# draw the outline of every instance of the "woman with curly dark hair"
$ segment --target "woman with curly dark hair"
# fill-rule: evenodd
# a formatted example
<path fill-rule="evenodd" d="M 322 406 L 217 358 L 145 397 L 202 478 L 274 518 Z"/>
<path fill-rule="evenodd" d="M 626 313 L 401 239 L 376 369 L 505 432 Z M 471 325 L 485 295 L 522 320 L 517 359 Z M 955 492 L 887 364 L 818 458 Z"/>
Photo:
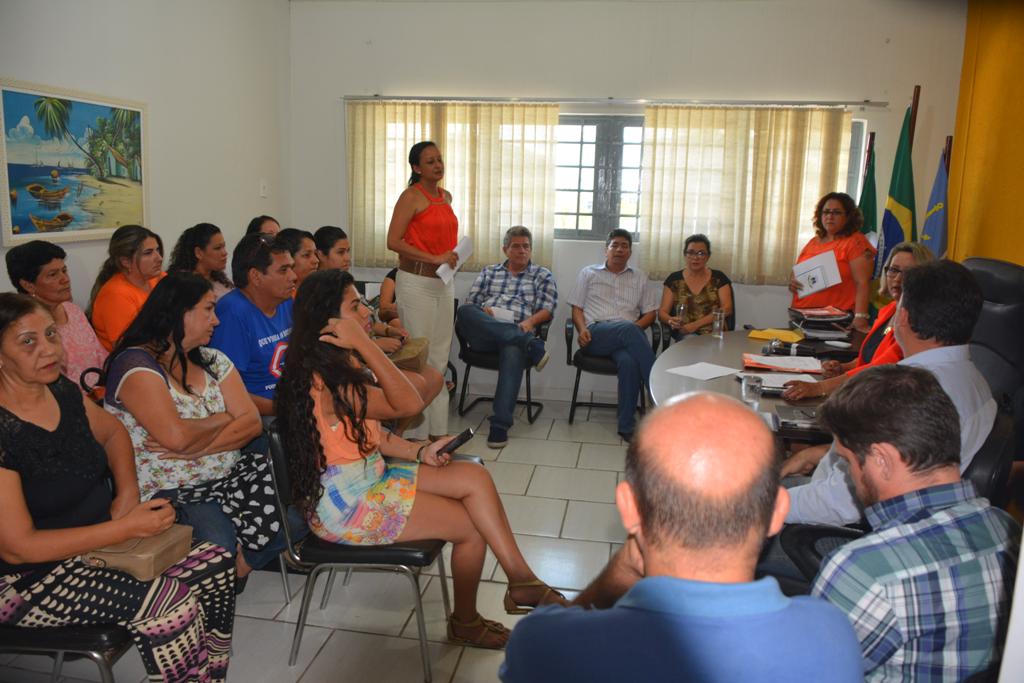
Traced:
<path fill-rule="evenodd" d="M 235 287 L 225 273 L 228 257 L 226 242 L 219 227 L 210 223 L 200 223 L 183 231 L 173 249 L 168 272 L 190 272 L 201 276 L 212 283 L 214 295 L 217 300 Z"/>
<path fill-rule="evenodd" d="M 816 205 L 813 222 L 816 236 L 809 241 L 800 252 L 797 263 L 830 251 L 834 253 L 841 278 L 841 283 L 805 296 L 800 295 L 802 285 L 792 275 L 789 287 L 793 294 L 792 306 L 799 308 L 813 308 L 831 306 L 854 313 L 853 327 L 866 334 L 871 326 L 869 322 L 869 291 L 873 265 L 876 250 L 860 231 L 863 221 L 863 215 L 852 198 L 846 193 L 832 192 L 823 196 Z"/>
<path fill-rule="evenodd" d="M 447 632 L 452 642 L 490 648 L 503 648 L 509 631 L 499 623 L 481 618 L 476 609 L 476 594 L 488 545 L 510 580 L 504 606 L 510 614 L 523 613 L 541 604 L 563 603 L 565 598 L 535 577 L 518 548 L 493 481 L 485 469 L 473 463 L 451 461 L 450 455 L 438 452 L 450 436 L 425 444 L 408 441 L 381 430 L 380 421 L 416 414 L 425 403 L 404 375 L 368 337 L 369 309 L 362 304 L 351 275 L 334 269 L 311 274 L 299 289 L 295 302 L 294 323 L 285 369 L 277 389 L 276 405 L 288 407 L 279 413 L 278 422 L 288 457 L 293 493 L 316 535 L 331 542 L 370 545 L 438 538 L 453 542 L 454 609 Z M 408 462 L 385 463 L 382 455 Z"/>
<path fill-rule="evenodd" d="M 273 508 L 270 471 L 263 456 L 245 452 L 248 444 L 261 435 L 262 422 L 238 372 L 225 354 L 207 346 L 217 321 L 211 282 L 193 273 L 174 272 L 159 283 L 108 359 L 105 408 L 122 422 L 131 436 L 141 499 L 164 498 L 175 501 L 179 522 L 192 525 L 194 538 L 222 545 L 235 558 L 239 578 L 273 560 L 285 545 L 277 514 L 264 512 Z"/>

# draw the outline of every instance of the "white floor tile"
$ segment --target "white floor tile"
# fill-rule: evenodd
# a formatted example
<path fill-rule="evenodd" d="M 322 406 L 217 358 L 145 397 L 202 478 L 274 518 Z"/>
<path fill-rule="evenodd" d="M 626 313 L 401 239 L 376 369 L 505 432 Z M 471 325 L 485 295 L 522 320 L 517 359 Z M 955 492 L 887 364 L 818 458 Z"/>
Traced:
<path fill-rule="evenodd" d="M 568 419 L 570 407 L 570 402 L 566 401 L 543 399 L 535 399 L 540 401 L 544 404 L 544 408 L 540 418 L 555 419 Z M 521 416 L 525 417 L 525 406 L 517 406 L 515 413 L 517 419 Z"/>
<path fill-rule="evenodd" d="M 608 422 L 617 423 L 617 409 L 613 408 L 591 407 L 587 416 L 587 420 L 591 422 Z"/>
<path fill-rule="evenodd" d="M 146 677 L 146 672 L 137 649 L 131 647 L 118 661 L 113 668 L 115 680 L 137 683 Z M 64 662 L 61 673 L 62 678 L 72 678 L 84 681 L 100 681 L 99 668 L 90 660 L 84 658 Z M 44 655 L 22 655 L 15 658 L 11 666 L 21 669 L 48 674 L 53 670 L 54 659 Z M 5 670 L 0 667 L 0 681 L 6 682 Z"/>
<path fill-rule="evenodd" d="M 554 420 L 542 414 L 532 425 L 527 420 L 525 414 L 517 419 L 509 431 L 509 436 L 513 437 L 526 438 L 547 439 Z"/>
<path fill-rule="evenodd" d="M 526 494 L 532 496 L 607 503 L 613 503 L 616 481 L 616 473 L 608 471 L 576 469 L 538 466 Z"/>
<path fill-rule="evenodd" d="M 51 680 L 49 672 L 31 671 L 30 670 L 17 668 L 13 664 L 10 666 L 0 666 L 0 680 L 4 683 L 47 683 Z M 50 660 L 52 668 L 52 660 Z"/>
<path fill-rule="evenodd" d="M 303 683 L 317 683 L 331 681 L 414 682 L 423 680 L 423 674 L 418 640 L 343 631 L 335 631 L 302 677 Z M 457 665 L 462 648 L 445 644 L 431 643 L 429 650 L 433 680 L 439 683 L 450 680 Z"/>
<path fill-rule="evenodd" d="M 509 443 L 502 451 L 498 459 L 503 462 L 515 462 L 529 464 L 548 465 L 556 467 L 571 468 L 575 467 L 579 454 L 580 444 L 557 441 L 546 441 L 534 439 L 528 439 L 510 438 Z"/>
<path fill-rule="evenodd" d="M 498 676 L 498 670 L 504 659 L 504 652 L 467 647 L 464 651 L 457 670 L 451 683 L 496 683 L 500 680 Z"/>
<path fill-rule="evenodd" d="M 249 575 L 245 590 L 236 600 L 236 614 L 244 616 L 271 619 L 275 617 L 285 605 L 284 592 L 279 572 L 255 571 Z M 294 574 L 288 574 L 288 581 L 293 600 L 299 599 L 305 580 L 304 575 Z"/>
<path fill-rule="evenodd" d="M 624 471 L 626 447 L 621 445 L 597 444 L 586 443 L 581 445 L 580 459 L 578 464 L 578 468 L 619 471 Z"/>
<path fill-rule="evenodd" d="M 564 441 L 618 445 L 622 443 L 616 431 L 616 423 L 576 421 L 570 425 L 567 420 L 555 420 L 548 438 L 554 441 Z"/>
<path fill-rule="evenodd" d="M 482 576 L 482 580 L 489 580 L 491 577 L 497 564 L 496 558 L 488 547 L 486 552 Z M 445 563 L 446 571 L 449 577 L 451 576 L 451 559 L 452 545 L 448 542 L 442 551 Z M 436 562 L 423 570 L 424 579 L 420 582 L 426 583 L 425 576 L 435 576 L 438 574 Z"/>
<path fill-rule="evenodd" d="M 614 504 L 584 502 L 572 500 L 568 502 L 568 508 L 560 537 L 582 540 L 617 542 L 623 541 L 626 537 L 617 508 Z"/>
<path fill-rule="evenodd" d="M 566 501 L 561 499 L 541 498 L 502 494 L 501 496 L 513 533 L 557 538 L 562 524 L 562 520 L 566 506 Z M 563 470 L 569 472 L 573 470 Z"/>
<path fill-rule="evenodd" d="M 275 683 L 279 681 L 298 681 L 331 634 L 332 630 L 308 625 L 304 629 L 298 657 L 295 666 L 289 666 L 288 661 L 295 629 L 294 624 L 268 620 L 236 617 L 233 638 L 233 654 L 229 668 L 229 681 L 243 681 L 247 683 Z"/>
<path fill-rule="evenodd" d="M 501 449 L 493 449 L 487 446 L 487 439 L 488 433 L 486 428 L 478 430 L 472 439 L 465 444 L 458 448 L 457 452 L 461 454 L 478 456 L 485 460 L 494 460 L 498 458 Z"/>
<path fill-rule="evenodd" d="M 606 566 L 608 558 L 608 543 L 562 539 L 554 539 L 522 535 L 515 535 L 519 546 L 532 570 L 539 578 L 555 588 L 575 590 L 581 590 L 594 579 L 601 570 Z M 504 573 L 499 566 L 495 571 L 493 579 L 496 582 L 508 582 Z"/>
<path fill-rule="evenodd" d="M 486 462 L 486 469 L 490 472 L 499 493 L 515 494 L 520 495 L 525 494 L 527 488 L 534 469 L 533 465 L 496 461 Z"/>
<path fill-rule="evenodd" d="M 319 609 L 323 588 L 326 583 L 326 572 L 317 582 L 307 621 L 310 625 L 389 635 L 399 635 L 412 612 L 414 603 L 410 581 L 404 575 L 388 572 L 355 572 L 348 587 L 343 585 L 343 576 L 339 571 L 327 608 L 323 610 Z M 278 620 L 294 623 L 297 619 L 300 608 L 300 600 L 295 600 L 278 615 Z M 421 577 L 421 589 L 426 583 L 426 577 Z"/>

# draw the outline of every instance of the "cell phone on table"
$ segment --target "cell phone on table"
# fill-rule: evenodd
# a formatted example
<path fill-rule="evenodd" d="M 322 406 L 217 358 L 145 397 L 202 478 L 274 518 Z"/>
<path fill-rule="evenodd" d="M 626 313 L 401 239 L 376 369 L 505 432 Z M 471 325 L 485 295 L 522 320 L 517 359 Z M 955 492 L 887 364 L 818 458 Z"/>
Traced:
<path fill-rule="evenodd" d="M 467 428 L 438 450 L 437 454 L 440 455 L 453 453 L 458 448 L 470 440 L 474 435 L 474 430 L 471 428 Z"/>

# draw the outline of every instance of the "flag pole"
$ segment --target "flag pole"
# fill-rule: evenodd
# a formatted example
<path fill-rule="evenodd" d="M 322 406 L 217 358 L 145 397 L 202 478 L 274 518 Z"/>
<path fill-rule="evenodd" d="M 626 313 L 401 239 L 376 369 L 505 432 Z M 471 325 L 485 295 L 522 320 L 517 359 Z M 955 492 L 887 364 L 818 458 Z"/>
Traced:
<path fill-rule="evenodd" d="M 911 110 L 911 114 L 909 128 L 909 146 L 912 151 L 913 146 L 919 102 L 921 87 L 919 84 L 914 86 Z"/>
<path fill-rule="evenodd" d="M 869 131 L 868 135 L 864 165 L 862 173 L 862 178 L 866 173 L 874 154 L 874 150 L 876 131 Z"/>
<path fill-rule="evenodd" d="M 952 144 L 953 140 L 953 136 L 947 136 L 946 139 L 944 148 L 943 157 L 947 174 L 948 174 L 950 165 Z"/>

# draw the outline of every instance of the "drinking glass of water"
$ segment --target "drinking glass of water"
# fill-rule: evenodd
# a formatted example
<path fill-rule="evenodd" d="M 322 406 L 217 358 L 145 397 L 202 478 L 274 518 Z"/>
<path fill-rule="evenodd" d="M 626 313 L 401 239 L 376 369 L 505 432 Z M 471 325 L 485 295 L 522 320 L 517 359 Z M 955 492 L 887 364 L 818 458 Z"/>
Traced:
<path fill-rule="evenodd" d="M 724 337 L 724 328 L 725 320 L 724 311 L 719 308 L 715 308 L 712 314 L 713 316 L 711 336 L 720 339 Z"/>
<path fill-rule="evenodd" d="M 763 388 L 763 381 L 761 377 L 747 374 L 743 376 L 741 384 L 741 395 L 743 402 L 751 406 L 755 411 L 758 410 Z"/>

